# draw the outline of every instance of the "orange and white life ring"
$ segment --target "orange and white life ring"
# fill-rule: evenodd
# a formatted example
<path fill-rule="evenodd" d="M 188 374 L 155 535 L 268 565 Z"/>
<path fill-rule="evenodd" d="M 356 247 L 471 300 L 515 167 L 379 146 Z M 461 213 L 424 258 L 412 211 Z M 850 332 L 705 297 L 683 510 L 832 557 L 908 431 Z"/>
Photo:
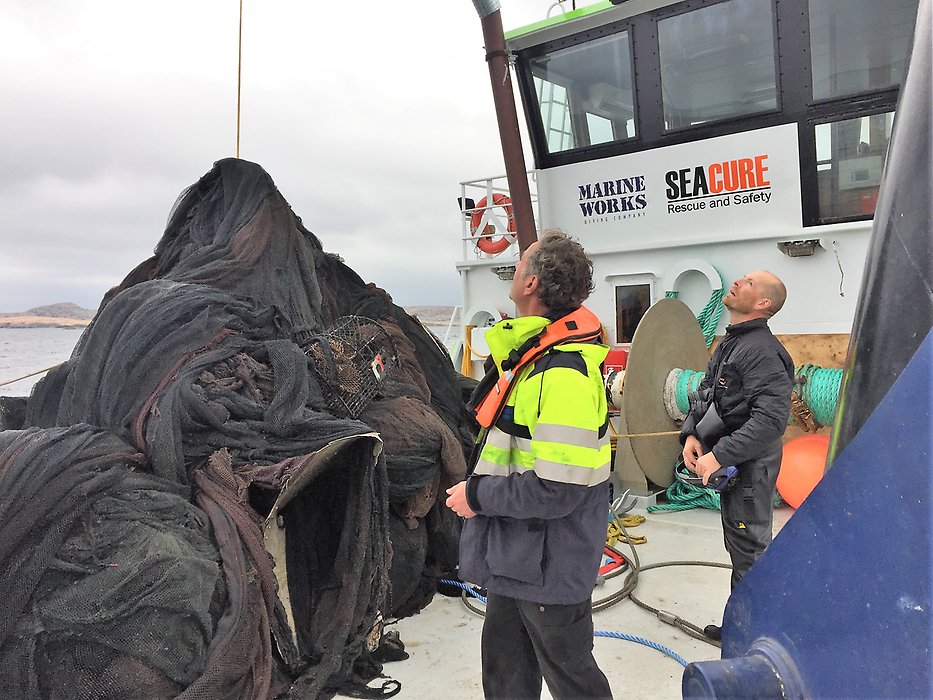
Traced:
<path fill-rule="evenodd" d="M 493 255 L 503 252 L 515 241 L 517 229 L 510 198 L 502 193 L 493 193 L 492 198 L 492 205 L 487 207 L 487 198 L 483 197 L 477 204 L 471 215 L 470 222 L 471 233 L 476 239 L 475 245 L 480 251 Z M 498 238 L 491 238 L 496 232 L 496 225 L 490 222 L 490 216 L 495 206 L 504 209 L 507 219 L 506 232 Z M 486 224 L 482 225 L 485 218 Z"/>

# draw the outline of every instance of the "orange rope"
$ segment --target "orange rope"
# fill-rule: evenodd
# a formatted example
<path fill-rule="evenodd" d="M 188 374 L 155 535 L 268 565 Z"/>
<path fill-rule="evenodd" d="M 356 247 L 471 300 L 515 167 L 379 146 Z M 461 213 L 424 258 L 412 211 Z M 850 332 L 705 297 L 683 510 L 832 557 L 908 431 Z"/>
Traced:
<path fill-rule="evenodd" d="M 38 370 L 29 374 L 13 379 L 2 382 L 0 382 L 0 387 L 15 383 L 33 376 L 47 372 L 57 367 L 63 363 L 60 363 L 41 370 Z"/>

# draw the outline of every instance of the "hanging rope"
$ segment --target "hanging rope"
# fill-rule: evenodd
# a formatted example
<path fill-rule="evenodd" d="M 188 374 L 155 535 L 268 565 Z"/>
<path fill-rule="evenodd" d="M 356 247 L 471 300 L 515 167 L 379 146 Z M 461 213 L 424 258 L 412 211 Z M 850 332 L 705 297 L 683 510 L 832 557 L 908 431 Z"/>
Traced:
<path fill-rule="evenodd" d="M 722 312 L 723 308 L 722 301 L 725 285 L 720 272 L 716 271 L 720 281 L 720 285 L 718 289 L 713 289 L 708 302 L 697 316 L 698 322 L 703 333 L 707 348 L 712 345 Z M 676 290 L 669 290 L 665 292 L 666 298 L 678 298 L 679 294 Z"/>
<path fill-rule="evenodd" d="M 239 7 L 239 25 L 238 48 L 237 105 L 236 134 L 236 157 L 240 158 L 240 134 L 241 112 L 241 86 L 242 82 L 241 78 L 242 72 L 242 39 L 243 17 L 243 0 L 240 0 Z"/>
<path fill-rule="evenodd" d="M 723 287 L 717 290 L 714 290 L 708 303 L 697 317 L 706 342 L 707 349 L 712 345 L 722 312 L 723 308 L 722 302 L 723 292 Z"/>
<path fill-rule="evenodd" d="M 0 382 L 0 387 L 15 383 L 20 381 L 37 375 L 42 374 L 58 367 L 61 363 L 39 370 L 30 373 L 13 379 Z"/>

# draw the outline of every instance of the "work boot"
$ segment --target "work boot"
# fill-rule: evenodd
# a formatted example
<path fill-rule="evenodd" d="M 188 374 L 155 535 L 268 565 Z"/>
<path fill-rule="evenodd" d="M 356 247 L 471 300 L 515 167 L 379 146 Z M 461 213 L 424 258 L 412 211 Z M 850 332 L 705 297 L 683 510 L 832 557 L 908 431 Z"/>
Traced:
<path fill-rule="evenodd" d="M 706 626 L 703 631 L 706 637 L 712 640 L 717 642 L 721 642 L 721 627 L 712 624 Z"/>

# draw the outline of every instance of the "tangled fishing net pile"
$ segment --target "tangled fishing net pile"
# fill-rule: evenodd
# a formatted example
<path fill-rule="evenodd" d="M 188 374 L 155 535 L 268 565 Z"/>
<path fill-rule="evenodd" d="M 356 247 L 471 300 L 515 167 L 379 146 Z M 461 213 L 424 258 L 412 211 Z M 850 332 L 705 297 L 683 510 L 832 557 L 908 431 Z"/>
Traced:
<path fill-rule="evenodd" d="M 432 600 L 437 577 L 457 566 L 456 523 L 443 505 L 444 487 L 462 479 L 472 431 L 450 361 L 434 339 L 379 288 L 366 284 L 306 230 L 261 167 L 228 158 L 181 195 L 154 255 L 109 293 L 68 361 L 38 383 L 26 403 L 20 429 L 0 432 L 0 675 L 0 696 L 23 698 L 313 698 L 354 691 L 382 670 L 371 653 L 379 637 L 379 619 L 412 615 Z"/>

